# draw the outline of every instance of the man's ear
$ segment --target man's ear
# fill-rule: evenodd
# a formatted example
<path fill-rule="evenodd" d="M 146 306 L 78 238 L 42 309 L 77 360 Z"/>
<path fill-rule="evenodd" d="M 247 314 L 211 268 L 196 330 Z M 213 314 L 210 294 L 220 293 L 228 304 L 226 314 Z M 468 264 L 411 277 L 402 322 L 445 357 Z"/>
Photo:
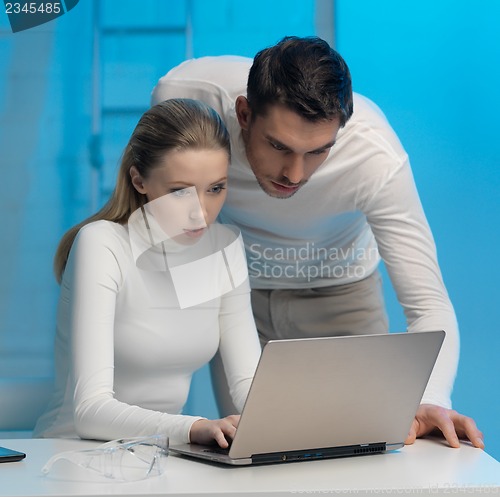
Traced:
<path fill-rule="evenodd" d="M 135 166 L 132 166 L 129 171 L 129 172 L 131 179 L 132 184 L 137 191 L 142 194 L 146 194 L 146 190 L 143 183 L 143 179 L 139 172 Z"/>
<path fill-rule="evenodd" d="M 238 96 L 236 100 L 236 106 L 235 104 L 237 118 L 240 126 L 244 131 L 248 130 L 249 125 L 251 121 L 251 110 L 247 98 L 243 96 Z"/>

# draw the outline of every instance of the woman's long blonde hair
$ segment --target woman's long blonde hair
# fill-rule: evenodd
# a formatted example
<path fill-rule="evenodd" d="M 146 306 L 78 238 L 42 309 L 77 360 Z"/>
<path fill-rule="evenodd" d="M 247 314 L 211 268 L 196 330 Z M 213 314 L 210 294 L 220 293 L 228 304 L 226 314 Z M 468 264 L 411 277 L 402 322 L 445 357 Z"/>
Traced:
<path fill-rule="evenodd" d="M 188 99 L 170 99 L 153 106 L 143 114 L 133 132 L 123 154 L 114 191 L 109 200 L 100 211 L 68 230 L 61 239 L 54 258 L 54 270 L 57 281 L 60 283 L 73 242 L 79 230 L 88 223 L 99 220 L 107 220 L 122 224 L 126 223 L 132 213 L 147 202 L 146 196 L 135 189 L 131 181 L 130 172 L 131 167 L 135 166 L 142 178 L 146 179 L 153 168 L 158 167 L 167 152 L 191 149 L 225 150 L 230 154 L 230 141 L 226 127 L 215 110 L 200 101 Z"/>

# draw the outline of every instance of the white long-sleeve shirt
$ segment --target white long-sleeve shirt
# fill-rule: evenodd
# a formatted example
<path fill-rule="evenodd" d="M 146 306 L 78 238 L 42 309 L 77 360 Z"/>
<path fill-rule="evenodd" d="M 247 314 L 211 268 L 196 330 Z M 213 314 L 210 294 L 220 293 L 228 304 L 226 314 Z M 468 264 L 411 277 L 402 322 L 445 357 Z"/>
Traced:
<path fill-rule="evenodd" d="M 385 263 L 399 301 L 403 307 L 410 331 L 446 330 L 446 338 L 422 401 L 447 407 L 451 405 L 450 397 L 457 368 L 459 352 L 459 335 L 455 314 L 442 279 L 437 260 L 436 249 L 414 182 L 407 154 L 380 109 L 366 98 L 358 94 L 354 94 L 354 114 L 337 136 L 337 140 L 327 159 L 300 190 L 287 200 L 269 197 L 259 186 L 248 162 L 240 129 L 235 112 L 235 100 L 240 95 L 246 96 L 246 85 L 251 59 L 232 56 L 194 58 L 176 67 L 160 79 L 152 94 L 152 104 L 170 98 L 198 98 L 215 108 L 222 117 L 231 134 L 232 152 L 227 199 L 221 214 L 221 220 L 240 227 L 245 244 L 252 288 L 300 288 L 347 284 L 365 278 L 376 269 L 381 256 Z"/>
<path fill-rule="evenodd" d="M 235 406 L 242 410 L 260 354 L 260 347 L 250 307 L 248 278 L 230 291 L 200 303 L 183 308 L 179 304 L 181 295 L 177 293 L 169 272 L 142 268 L 132 250 L 129 227 L 107 221 L 97 221 L 81 229 L 73 245 L 62 281 L 58 313 L 55 351 L 56 385 L 54 396 L 46 412 L 38 421 L 34 437 L 76 437 L 108 440 L 117 438 L 165 433 L 174 441 L 188 442 L 191 425 L 199 418 L 181 414 L 187 398 L 193 372 L 208 362 L 219 348 Z M 198 264 L 184 288 L 195 298 L 198 286 L 203 286 L 207 278 Z M 232 243 L 230 252 L 237 252 L 238 244 Z M 225 232 L 217 230 L 218 243 Z M 208 271 L 208 277 L 214 277 L 213 271 Z M 244 254 L 240 243 L 240 251 L 244 262 Z M 213 229 L 204 236 L 213 236 Z"/>

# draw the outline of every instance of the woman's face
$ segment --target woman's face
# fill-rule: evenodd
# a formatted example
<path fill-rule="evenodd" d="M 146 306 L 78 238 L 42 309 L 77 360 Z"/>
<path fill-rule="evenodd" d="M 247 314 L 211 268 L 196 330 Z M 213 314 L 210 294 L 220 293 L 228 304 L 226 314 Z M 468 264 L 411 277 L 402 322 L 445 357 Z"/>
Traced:
<path fill-rule="evenodd" d="M 195 150 L 173 151 L 166 154 L 158 167 L 153 168 L 147 178 L 142 178 L 134 166 L 130 172 L 133 184 L 137 191 L 146 195 L 148 202 L 147 208 L 166 234 L 171 238 L 181 243 L 190 244 L 198 240 L 203 234 L 208 226 L 215 221 L 221 209 L 226 197 L 227 176 L 229 161 L 227 152 L 222 149 L 217 150 Z"/>

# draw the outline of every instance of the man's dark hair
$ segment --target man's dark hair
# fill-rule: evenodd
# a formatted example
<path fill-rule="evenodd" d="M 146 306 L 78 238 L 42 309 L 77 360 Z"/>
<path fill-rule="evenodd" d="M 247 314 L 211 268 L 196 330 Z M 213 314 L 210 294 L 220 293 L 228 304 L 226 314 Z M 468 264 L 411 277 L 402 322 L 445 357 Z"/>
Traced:
<path fill-rule="evenodd" d="M 247 98 L 253 115 L 264 115 L 269 105 L 282 104 L 312 122 L 327 119 L 339 118 L 342 127 L 351 116 L 353 111 L 352 89 L 350 73 L 344 59 L 323 40 L 317 37 L 298 37 L 293 36 L 284 38 L 278 43 L 257 53 L 249 73 L 247 92 Z"/>

